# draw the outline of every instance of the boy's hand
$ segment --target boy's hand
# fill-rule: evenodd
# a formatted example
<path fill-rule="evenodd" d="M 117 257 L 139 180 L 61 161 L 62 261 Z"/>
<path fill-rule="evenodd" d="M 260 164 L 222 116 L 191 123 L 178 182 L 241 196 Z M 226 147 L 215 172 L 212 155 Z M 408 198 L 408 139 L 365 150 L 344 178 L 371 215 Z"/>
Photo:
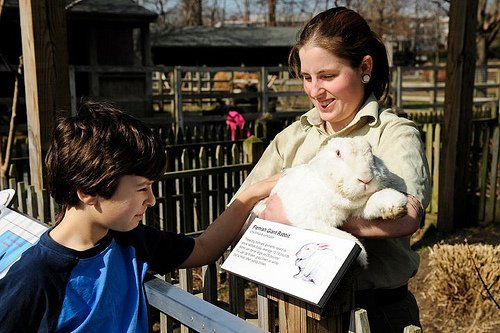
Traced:
<path fill-rule="evenodd" d="M 257 199 L 257 201 L 258 201 L 265 198 L 269 196 L 271 191 L 274 187 L 279 179 L 281 175 L 282 174 L 277 174 L 272 176 L 261 181 L 255 183 L 248 187 L 246 191 L 248 195 L 253 197 Z"/>
<path fill-rule="evenodd" d="M 267 198 L 266 203 L 266 207 L 259 215 L 259 217 L 266 220 L 283 224 L 290 224 L 290 223 L 284 211 L 283 205 L 281 200 L 278 195 L 274 194 Z"/>

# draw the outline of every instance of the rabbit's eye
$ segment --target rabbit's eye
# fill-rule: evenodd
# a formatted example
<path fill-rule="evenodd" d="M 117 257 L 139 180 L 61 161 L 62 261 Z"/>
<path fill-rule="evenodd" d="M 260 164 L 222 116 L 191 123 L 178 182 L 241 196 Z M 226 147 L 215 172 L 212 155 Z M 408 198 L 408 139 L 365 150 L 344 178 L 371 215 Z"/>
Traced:
<path fill-rule="evenodd" d="M 339 149 L 336 150 L 336 155 L 338 158 L 342 158 L 342 157 L 341 153 Z"/>

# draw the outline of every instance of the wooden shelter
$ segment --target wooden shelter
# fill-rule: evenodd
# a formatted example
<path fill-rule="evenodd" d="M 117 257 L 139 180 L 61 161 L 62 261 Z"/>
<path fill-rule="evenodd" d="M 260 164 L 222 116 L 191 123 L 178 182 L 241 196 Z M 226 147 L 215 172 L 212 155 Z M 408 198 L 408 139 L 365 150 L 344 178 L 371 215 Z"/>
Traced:
<path fill-rule="evenodd" d="M 151 95 L 151 73 L 146 67 L 151 65 L 149 25 L 158 15 L 130 0 L 88 0 L 77 2 L 66 0 L 67 50 L 71 87 L 72 107 L 83 96 L 92 96 L 112 100 L 129 112 L 138 116 L 148 116 L 151 109 L 149 100 Z M 19 4 L 17 0 L 5 0 L 5 5 L 0 22 L 0 50 L 5 61 L 0 63 L 0 110 L 8 110 L 12 96 L 14 79 L 5 62 L 16 68 L 21 53 L 21 27 L 19 13 Z M 24 110 L 24 99 L 20 98 L 20 109 Z M 23 112 L 19 112 L 19 122 L 23 123 Z"/>
<path fill-rule="evenodd" d="M 213 27 L 196 26 L 192 27 L 169 27 L 155 34 L 152 40 L 153 63 L 169 66 L 179 65 L 184 66 L 269 66 L 287 65 L 289 51 L 296 41 L 296 37 L 300 29 L 296 27 L 253 27 L 231 26 Z"/>

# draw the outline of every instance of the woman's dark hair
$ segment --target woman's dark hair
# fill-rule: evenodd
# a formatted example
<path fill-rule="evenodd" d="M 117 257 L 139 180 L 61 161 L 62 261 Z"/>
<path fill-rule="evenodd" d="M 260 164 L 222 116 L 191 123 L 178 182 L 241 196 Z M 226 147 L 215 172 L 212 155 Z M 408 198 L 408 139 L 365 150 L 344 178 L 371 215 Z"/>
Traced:
<path fill-rule="evenodd" d="M 311 44 L 323 48 L 338 57 L 348 60 L 353 68 L 358 67 L 361 63 L 364 56 L 369 55 L 373 58 L 373 65 L 370 82 L 365 85 L 365 96 L 373 93 L 378 100 L 383 102 L 387 96 L 389 84 L 389 67 L 386 49 L 384 44 L 379 36 L 371 30 L 366 20 L 355 11 L 342 7 L 335 7 L 320 13 L 311 19 L 304 27 L 300 33 L 297 43 L 290 52 L 289 57 L 289 65 L 297 77 L 300 77 L 300 65 L 299 51 L 304 45 Z"/>
<path fill-rule="evenodd" d="M 63 119 L 59 122 L 54 131 L 51 145 L 48 150 L 46 158 L 47 176 L 47 183 L 50 193 L 58 204 L 62 205 L 61 214 L 69 207 L 76 206 L 79 202 L 76 192 L 77 188 L 86 194 L 99 195 L 109 199 L 117 188 L 121 176 L 128 175 L 142 176 L 151 180 L 157 180 L 164 172 L 166 164 L 166 156 L 165 149 L 161 141 L 150 128 L 137 119 L 115 108 L 108 103 L 89 101 L 84 101 L 80 106 L 77 115 Z M 63 216 L 58 216 L 59 221 Z"/>

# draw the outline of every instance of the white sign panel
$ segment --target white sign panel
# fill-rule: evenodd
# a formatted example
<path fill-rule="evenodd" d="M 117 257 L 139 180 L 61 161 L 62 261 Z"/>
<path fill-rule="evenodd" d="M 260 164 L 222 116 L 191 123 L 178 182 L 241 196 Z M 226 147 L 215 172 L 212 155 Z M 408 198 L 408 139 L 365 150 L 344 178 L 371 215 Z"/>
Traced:
<path fill-rule="evenodd" d="M 347 269 L 357 257 L 361 250 L 354 241 L 259 219 L 255 219 L 223 264 L 222 268 L 232 273 L 319 306 L 323 306 L 342 278 Z"/>

